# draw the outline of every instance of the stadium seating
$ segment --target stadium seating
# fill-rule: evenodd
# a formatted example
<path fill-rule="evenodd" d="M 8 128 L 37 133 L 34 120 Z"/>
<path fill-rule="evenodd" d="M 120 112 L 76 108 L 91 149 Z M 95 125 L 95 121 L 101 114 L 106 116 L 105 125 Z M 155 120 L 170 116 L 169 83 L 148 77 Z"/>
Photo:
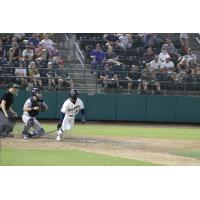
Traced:
<path fill-rule="evenodd" d="M 137 66 L 137 70 L 133 73 L 133 86 L 132 91 L 138 93 L 138 85 L 139 85 L 143 69 L 145 69 L 146 65 L 151 59 L 146 59 L 147 50 L 150 46 L 154 53 L 155 54 L 159 54 L 163 45 L 166 41 L 166 39 L 170 39 L 177 49 L 177 56 L 173 57 L 172 60 L 176 66 L 185 55 L 186 54 L 182 48 L 179 38 L 179 34 L 156 34 L 156 40 L 148 46 L 147 42 L 144 39 L 144 34 L 132 34 L 132 45 L 126 48 L 122 48 L 118 46 L 113 45 L 113 51 L 118 58 L 121 65 L 109 64 L 110 72 L 118 76 L 119 80 L 119 87 L 114 84 L 110 84 L 111 90 L 103 88 L 104 84 L 100 77 L 101 73 L 105 69 L 105 64 L 97 66 L 96 72 L 93 78 L 98 87 L 95 87 L 101 89 L 95 92 L 118 92 L 127 93 L 127 83 L 128 85 L 127 76 L 130 71 L 131 73 L 131 66 L 133 65 Z M 171 94 L 179 92 L 188 92 L 188 94 L 196 94 L 200 89 L 200 74 L 191 73 L 191 70 L 186 72 L 184 76 L 176 72 L 177 79 L 173 81 L 169 74 L 162 72 L 156 72 L 156 79 L 159 83 L 161 88 L 160 94 Z M 15 34 L 0 34 L 0 38 L 2 41 L 2 46 L 5 52 L 5 60 L 0 60 L 0 86 L 5 87 L 12 81 L 21 84 L 20 79 L 16 77 L 15 71 L 21 61 L 20 60 L 10 63 L 9 60 L 9 50 L 12 46 L 12 40 Z M 35 55 L 33 59 L 35 62 L 40 75 L 37 79 L 41 79 L 43 88 L 50 90 L 60 90 L 72 87 L 73 86 L 68 84 L 63 87 L 57 87 L 58 83 L 58 79 L 55 75 L 56 69 L 58 68 L 61 57 L 57 60 L 49 56 L 47 52 L 47 58 L 39 62 L 36 61 Z M 101 33 L 80 33 L 74 34 L 77 42 L 85 58 L 85 65 L 89 67 L 89 71 L 91 64 L 91 59 L 90 54 L 97 44 L 100 44 L 102 52 L 106 52 L 108 49 L 108 44 L 109 42 L 106 38 L 105 34 Z M 26 33 L 21 39 L 17 39 L 18 46 L 20 50 L 21 54 L 26 47 L 27 42 L 32 35 L 31 33 Z M 76 76 L 76 71 L 73 67 L 74 60 L 71 64 L 70 68 L 66 67 L 68 74 L 73 74 L 77 79 L 76 81 L 83 85 L 87 83 L 87 79 L 81 80 L 83 79 Z M 34 81 L 29 75 L 29 62 L 24 65 L 27 70 L 27 85 L 21 85 L 21 87 L 26 89 L 30 87 L 34 86 Z M 56 86 L 52 85 L 49 85 L 48 68 L 48 62 L 52 62 L 53 68 L 50 70 L 51 74 L 51 79 L 55 79 Z M 65 39 L 64 34 L 52 34 L 51 39 L 58 41 L 60 37 Z M 147 91 L 142 91 L 142 93 L 151 93 L 155 88 L 150 86 Z M 43 34 L 38 34 L 39 41 L 43 40 Z"/>
<path fill-rule="evenodd" d="M 141 73 L 145 67 L 144 54 L 146 53 L 147 47 L 145 47 L 145 44 L 141 37 L 133 37 L 133 44 L 131 48 L 124 49 L 120 48 L 113 47 L 113 51 L 117 54 L 119 63 L 120 61 L 124 67 L 121 67 L 127 69 L 123 71 L 129 70 L 131 65 L 135 65 L 139 66 L 137 73 Z M 198 82 L 199 82 L 199 75 L 193 75 L 189 73 L 180 81 L 174 81 L 169 78 L 167 74 L 156 74 L 157 81 L 159 81 L 161 86 L 161 90 L 172 91 L 199 91 L 200 89 Z M 102 51 L 106 52 L 107 48 L 106 43 L 109 42 L 105 39 L 104 34 L 88 33 L 82 34 L 76 34 L 77 40 L 80 45 L 81 50 L 83 51 L 86 58 L 86 62 L 89 66 L 91 61 L 90 54 L 93 49 L 95 49 L 96 44 L 100 44 Z M 170 39 L 175 46 L 177 50 L 177 54 L 181 56 L 186 56 L 182 48 L 181 44 L 179 40 L 179 34 L 157 34 L 158 39 L 159 37 L 159 42 L 152 46 L 153 50 L 155 54 L 160 54 L 162 45 L 166 43 L 166 39 Z M 123 88 L 127 88 L 127 84 L 126 77 L 127 73 L 122 73 L 119 76 L 120 80 L 120 84 Z M 177 58 L 173 58 L 173 60 L 175 67 L 180 60 L 178 56 Z M 133 82 L 138 83 L 139 76 L 135 75 Z M 113 68 L 112 72 L 117 74 L 116 70 Z M 97 72 L 97 78 L 99 78 L 100 72 Z M 102 83 L 102 81 L 98 81 L 98 83 Z M 98 67 L 101 68 L 103 67 Z"/>

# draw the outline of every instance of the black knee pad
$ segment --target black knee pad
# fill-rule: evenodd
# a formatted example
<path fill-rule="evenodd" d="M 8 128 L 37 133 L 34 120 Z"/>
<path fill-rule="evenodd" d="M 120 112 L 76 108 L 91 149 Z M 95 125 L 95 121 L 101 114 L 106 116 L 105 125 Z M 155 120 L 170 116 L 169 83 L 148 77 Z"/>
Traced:
<path fill-rule="evenodd" d="M 34 124 L 34 119 L 30 118 L 32 119 L 30 119 L 27 121 L 27 125 L 28 127 L 32 127 Z"/>

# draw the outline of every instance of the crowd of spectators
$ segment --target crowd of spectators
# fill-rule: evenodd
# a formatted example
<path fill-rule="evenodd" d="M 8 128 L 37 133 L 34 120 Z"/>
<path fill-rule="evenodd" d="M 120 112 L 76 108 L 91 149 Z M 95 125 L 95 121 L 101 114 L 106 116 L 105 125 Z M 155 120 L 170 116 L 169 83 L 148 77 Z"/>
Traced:
<path fill-rule="evenodd" d="M 56 43 L 52 39 L 53 34 L 49 34 L 47 33 L 43 34 L 31 33 L 27 34 L 21 33 L 16 33 L 12 34 L 0 34 L 0 83 L 1 85 L 5 84 L 11 80 L 20 84 L 22 88 L 30 89 L 35 86 L 42 88 L 46 87 L 58 89 L 67 88 L 73 88 L 73 81 L 69 75 L 68 69 L 65 65 L 58 48 Z"/>
<path fill-rule="evenodd" d="M 168 89 L 170 84 L 167 83 L 181 83 L 186 82 L 199 81 L 198 76 L 200 69 L 196 61 L 196 56 L 190 48 L 188 40 L 189 40 L 189 35 L 185 33 L 178 34 L 157 34 L 153 33 L 139 34 L 128 34 L 124 33 L 117 34 L 111 33 L 113 34 L 99 34 L 87 37 L 87 35 L 81 36 L 79 34 L 78 38 L 81 48 L 85 54 L 86 58 L 91 64 L 91 73 L 95 75 L 104 88 L 114 87 L 117 88 L 127 88 L 129 93 L 133 90 L 142 91 L 146 91 L 150 89 L 159 91 L 163 89 Z"/>

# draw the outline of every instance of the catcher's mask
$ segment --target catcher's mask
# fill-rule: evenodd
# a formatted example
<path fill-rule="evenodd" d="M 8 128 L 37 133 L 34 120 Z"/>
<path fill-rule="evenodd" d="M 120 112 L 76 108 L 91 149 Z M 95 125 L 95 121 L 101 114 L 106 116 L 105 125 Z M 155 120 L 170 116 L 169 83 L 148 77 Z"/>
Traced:
<path fill-rule="evenodd" d="M 38 100 L 41 100 L 43 95 L 39 88 L 33 88 L 32 91 L 32 96 L 36 96 Z"/>
<path fill-rule="evenodd" d="M 70 92 L 69 97 L 70 95 L 70 98 L 74 100 L 75 102 L 77 98 L 78 97 L 79 93 L 77 89 L 71 89 Z"/>

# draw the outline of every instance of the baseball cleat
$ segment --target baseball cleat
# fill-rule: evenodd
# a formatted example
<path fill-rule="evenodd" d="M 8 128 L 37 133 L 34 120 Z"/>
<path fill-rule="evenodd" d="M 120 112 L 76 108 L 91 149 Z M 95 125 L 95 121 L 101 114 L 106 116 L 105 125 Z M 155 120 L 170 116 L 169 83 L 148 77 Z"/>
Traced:
<path fill-rule="evenodd" d="M 25 139 L 29 139 L 30 137 L 29 138 L 28 134 L 24 134 L 23 137 Z"/>
<path fill-rule="evenodd" d="M 32 138 L 33 135 L 30 133 L 26 133 L 28 134 L 23 134 L 23 138 L 26 139 L 28 139 Z"/>
<path fill-rule="evenodd" d="M 61 141 L 61 136 L 59 134 L 56 138 L 56 141 Z"/>

